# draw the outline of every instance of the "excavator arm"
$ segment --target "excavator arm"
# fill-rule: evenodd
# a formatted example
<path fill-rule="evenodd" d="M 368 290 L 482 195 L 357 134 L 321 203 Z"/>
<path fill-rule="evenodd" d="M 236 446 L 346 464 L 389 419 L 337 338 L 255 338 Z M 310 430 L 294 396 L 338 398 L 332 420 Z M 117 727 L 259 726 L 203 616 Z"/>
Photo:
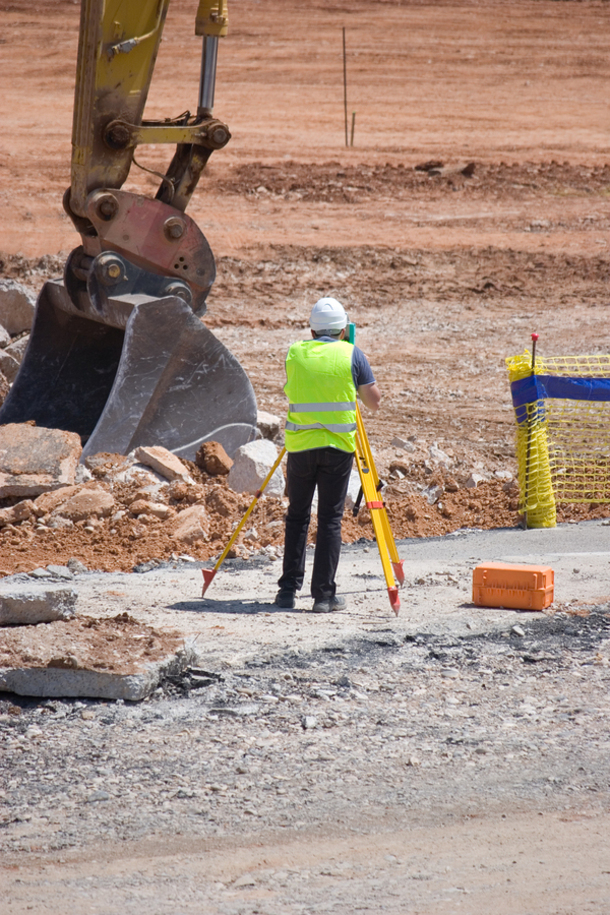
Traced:
<path fill-rule="evenodd" d="M 0 423 L 34 420 L 40 425 L 79 432 L 85 444 L 83 455 L 103 451 L 126 453 L 139 444 L 160 444 L 190 459 L 202 441 L 214 437 L 231 453 L 255 435 L 256 405 L 253 389 L 239 363 L 202 323 L 207 296 L 215 277 L 215 262 L 209 244 L 194 221 L 184 212 L 212 150 L 223 148 L 231 137 L 227 126 L 212 116 L 218 41 L 228 30 L 227 0 L 200 0 L 194 31 L 202 37 L 201 76 L 197 111 L 158 121 L 142 120 L 170 0 L 82 0 L 72 139 L 71 185 L 64 196 L 64 206 L 83 241 L 67 259 L 63 280 L 46 283 L 39 297 L 31 338 L 21 369 L 0 412 Z M 123 191 L 138 145 L 173 143 L 177 148 L 154 199 Z"/>

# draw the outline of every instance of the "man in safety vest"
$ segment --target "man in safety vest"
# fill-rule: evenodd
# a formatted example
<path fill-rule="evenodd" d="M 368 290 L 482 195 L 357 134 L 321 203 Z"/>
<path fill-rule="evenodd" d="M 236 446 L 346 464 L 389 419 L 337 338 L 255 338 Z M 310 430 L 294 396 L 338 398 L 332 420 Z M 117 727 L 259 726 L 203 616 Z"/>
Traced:
<path fill-rule="evenodd" d="M 310 316 L 311 340 L 298 341 L 290 347 L 286 361 L 287 382 L 284 389 L 289 401 L 285 438 L 287 453 L 287 490 L 289 505 L 286 519 L 283 570 L 275 603 L 278 607 L 295 608 L 295 594 L 303 585 L 308 531 L 314 492 L 318 489 L 318 525 L 310 594 L 314 599 L 312 611 L 321 613 L 344 609 L 347 601 L 336 594 L 335 576 L 341 551 L 341 523 L 355 449 L 356 414 L 356 393 L 370 410 L 377 411 L 381 396 L 367 358 L 360 349 L 344 340 L 348 318 L 342 306 L 335 298 L 321 298 L 314 306 Z"/>

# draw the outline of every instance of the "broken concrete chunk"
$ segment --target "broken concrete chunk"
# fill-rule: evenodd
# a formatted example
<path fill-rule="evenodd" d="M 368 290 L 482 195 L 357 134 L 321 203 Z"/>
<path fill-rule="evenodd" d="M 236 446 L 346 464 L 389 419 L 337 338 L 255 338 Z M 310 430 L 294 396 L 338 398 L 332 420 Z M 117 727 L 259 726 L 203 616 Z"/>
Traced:
<path fill-rule="evenodd" d="M 464 484 L 466 488 L 476 488 L 479 483 L 486 481 L 488 477 L 484 475 L 479 473 L 473 472 L 467 479 Z"/>
<path fill-rule="evenodd" d="M 4 376 L 9 384 L 12 384 L 19 370 L 19 362 L 8 352 L 4 349 L 0 349 L 0 371 Z"/>
<path fill-rule="evenodd" d="M 263 439 L 273 440 L 278 436 L 283 425 L 283 420 L 278 416 L 262 411 L 257 411 L 257 427 L 261 433 Z"/>
<path fill-rule="evenodd" d="M 86 697 L 130 701 L 139 701 L 152 693 L 162 680 L 179 674 L 196 661 L 197 656 L 193 646 L 184 646 L 162 660 L 139 665 L 138 672 L 131 674 L 122 674 L 90 669 L 79 669 L 78 659 L 70 654 L 51 660 L 52 665 L 45 668 L 0 668 L 0 690 L 13 692 L 18 695 L 44 697 Z"/>
<path fill-rule="evenodd" d="M 349 511 L 355 506 L 360 491 L 361 483 L 359 474 L 357 469 L 352 469 L 350 476 L 345 504 L 345 509 Z"/>
<path fill-rule="evenodd" d="M 35 309 L 35 297 L 28 289 L 21 284 L 11 279 L 1 279 L 0 284 L 0 323 L 10 335 L 15 335 L 31 328 Z"/>
<path fill-rule="evenodd" d="M 0 370 L 0 405 L 3 403 L 8 395 L 10 388 L 9 382 L 2 372 Z"/>
<path fill-rule="evenodd" d="M 30 518 L 34 513 L 34 503 L 30 500 L 24 500 L 8 508 L 0 509 L 0 527 L 10 524 L 14 524 Z"/>
<path fill-rule="evenodd" d="M 400 448 L 411 453 L 415 452 L 416 448 L 413 442 L 398 436 L 397 436 L 392 439 L 391 445 L 394 447 Z"/>
<path fill-rule="evenodd" d="M 115 501 L 111 493 L 103 489 L 89 486 L 81 489 L 55 510 L 55 514 L 74 522 L 87 519 L 92 516 L 101 517 L 107 517 L 113 512 Z"/>
<path fill-rule="evenodd" d="M 270 441 L 264 439 L 248 443 L 238 448 L 234 456 L 234 464 L 228 476 L 228 485 L 235 492 L 246 492 L 254 494 L 258 491 L 278 457 L 277 447 Z M 282 470 L 278 467 L 272 477 L 264 491 L 265 495 L 280 497 L 284 496 L 285 482 Z"/>
<path fill-rule="evenodd" d="M 134 456 L 137 461 L 151 468 L 169 480 L 182 479 L 186 481 L 192 482 L 187 468 L 178 457 L 162 446 L 142 447 L 135 449 Z"/>
<path fill-rule="evenodd" d="M 429 447 L 429 457 L 432 463 L 441 465 L 448 469 L 454 464 L 453 459 L 435 444 Z"/>
<path fill-rule="evenodd" d="M 211 441 L 209 442 L 204 442 L 200 447 L 196 455 L 196 464 L 212 476 L 229 474 L 234 462 L 227 454 L 223 446 L 217 442 Z"/>
<path fill-rule="evenodd" d="M 74 617 L 77 594 L 75 590 L 59 584 L 33 582 L 27 585 L 0 585 L 0 625 L 29 625 L 57 620 L 68 620 Z"/>
<path fill-rule="evenodd" d="M 75 433 L 54 429 L 41 428 L 25 423 L 23 424 L 6 424 L 0 426 L 0 498 L 11 496 L 31 497 L 73 483 L 75 471 L 82 451 L 80 437 Z"/>
<path fill-rule="evenodd" d="M 48 522 L 47 527 L 54 530 L 70 529 L 75 525 L 70 519 L 59 516 L 52 516 Z"/>
<path fill-rule="evenodd" d="M 170 513 L 170 508 L 166 505 L 162 503 L 158 503 L 143 499 L 138 499 L 130 504 L 130 512 L 135 515 L 147 514 L 160 519 L 165 519 Z"/>
<path fill-rule="evenodd" d="M 207 540 L 209 531 L 209 520 L 207 512 L 203 505 L 194 505 L 181 512 L 173 522 L 170 531 L 173 538 L 183 544 L 192 544 L 202 540 Z"/>
<path fill-rule="evenodd" d="M 4 352 L 13 358 L 19 365 L 21 363 L 29 342 L 29 334 L 17 340 L 6 347 Z"/>
<path fill-rule="evenodd" d="M 80 489 L 76 486 L 65 486 L 48 493 L 44 493 L 37 498 L 33 504 L 33 509 L 38 518 L 51 513 L 61 504 L 66 501 Z"/>
<path fill-rule="evenodd" d="M 129 468 L 134 463 L 124 456 L 112 453 L 102 452 L 86 456 L 83 462 L 85 467 L 96 477 L 100 478 L 113 477 L 117 474 Z"/>
<path fill-rule="evenodd" d="M 70 569 L 66 566 L 52 564 L 47 565 L 47 571 L 54 577 L 59 578 L 65 580 L 73 580 L 73 574 Z"/>

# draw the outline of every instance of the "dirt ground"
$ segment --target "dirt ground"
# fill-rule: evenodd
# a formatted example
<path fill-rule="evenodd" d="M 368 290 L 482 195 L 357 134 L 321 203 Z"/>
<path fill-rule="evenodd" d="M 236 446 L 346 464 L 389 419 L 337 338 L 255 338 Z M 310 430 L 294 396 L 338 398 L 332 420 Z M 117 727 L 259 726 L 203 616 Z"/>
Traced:
<path fill-rule="evenodd" d="M 322 293 L 343 300 L 384 395 L 380 414 L 364 417 L 380 471 L 389 478 L 393 462 L 398 462 L 386 496 L 396 537 L 442 534 L 460 527 L 512 526 L 518 522 L 515 491 L 502 473 L 514 474 L 514 424 L 504 360 L 529 346 L 532 331 L 540 334 L 539 353 L 549 355 L 607 352 L 610 150 L 608 141 L 610 60 L 606 52 L 610 7 L 604 0 L 562 0 L 395 2 L 233 0 L 230 35 L 220 48 L 215 114 L 229 124 L 233 137 L 227 149 L 214 155 L 189 210 L 206 234 L 217 259 L 218 277 L 208 300 L 207 323 L 238 357 L 252 378 L 261 410 L 283 414 L 283 356 L 290 342 L 306 334 L 308 308 Z M 21 280 L 37 293 L 45 277 L 59 275 L 66 255 L 79 241 L 60 204 L 69 180 L 70 139 L 79 7 L 68 0 L 0 2 L 0 65 L 4 127 L 0 141 L 0 274 Z M 17 527 L 3 536 L 0 567 L 7 572 L 77 557 L 91 568 L 126 569 L 143 560 L 172 555 L 160 524 L 151 522 L 151 530 L 121 537 L 106 530 L 51 535 Z M 200 50 L 193 32 L 195 3 L 173 0 L 147 112 L 151 116 L 172 116 L 196 105 Z M 544 883 L 521 910 L 537 913 L 605 912 L 601 902 L 547 902 Z M 346 27 L 349 117 L 356 111 L 354 147 L 345 148 L 341 44 Z M 500 822 L 492 815 L 480 834 L 467 827 L 459 839 L 484 848 Z M 170 158 L 169 149 L 139 149 L 138 162 L 159 172 Z M 214 554 L 244 502 L 239 501 L 217 540 L 188 551 L 201 558 Z M 127 187 L 154 195 L 156 179 L 134 168 Z M 564 520 L 609 514 L 604 506 L 560 509 Z M 209 911 L 267 911 L 235 899 Z M 364 523 L 346 521 L 345 539 L 371 536 Z M 448 470 L 431 463 L 429 449 L 435 444 L 451 458 Z M 430 505 L 414 484 L 443 487 L 442 496 Z M 475 489 L 464 488 L 472 472 L 489 477 Z M 470 906 L 460 898 L 462 911 L 489 911 L 483 900 Z M 415 452 L 391 445 L 395 436 L 412 441 Z M 553 821 L 559 849 L 569 827 Z M 216 482 L 199 479 L 207 497 Z M 420 840 L 431 848 L 436 840 L 429 832 Z"/>

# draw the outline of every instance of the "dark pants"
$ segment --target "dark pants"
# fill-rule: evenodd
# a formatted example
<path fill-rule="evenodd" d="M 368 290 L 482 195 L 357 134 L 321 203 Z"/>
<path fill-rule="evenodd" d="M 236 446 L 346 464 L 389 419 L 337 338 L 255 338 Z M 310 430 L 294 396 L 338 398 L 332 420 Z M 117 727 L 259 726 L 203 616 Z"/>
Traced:
<path fill-rule="evenodd" d="M 318 525 L 311 585 L 311 593 L 315 601 L 334 597 L 336 590 L 335 577 L 341 550 L 341 524 L 354 454 L 329 447 L 305 451 L 289 453 L 287 463 L 287 490 L 289 505 L 286 517 L 283 573 L 278 583 L 280 589 L 297 591 L 302 588 L 304 577 L 308 528 L 310 521 L 312 500 L 317 485 L 318 491 Z"/>

